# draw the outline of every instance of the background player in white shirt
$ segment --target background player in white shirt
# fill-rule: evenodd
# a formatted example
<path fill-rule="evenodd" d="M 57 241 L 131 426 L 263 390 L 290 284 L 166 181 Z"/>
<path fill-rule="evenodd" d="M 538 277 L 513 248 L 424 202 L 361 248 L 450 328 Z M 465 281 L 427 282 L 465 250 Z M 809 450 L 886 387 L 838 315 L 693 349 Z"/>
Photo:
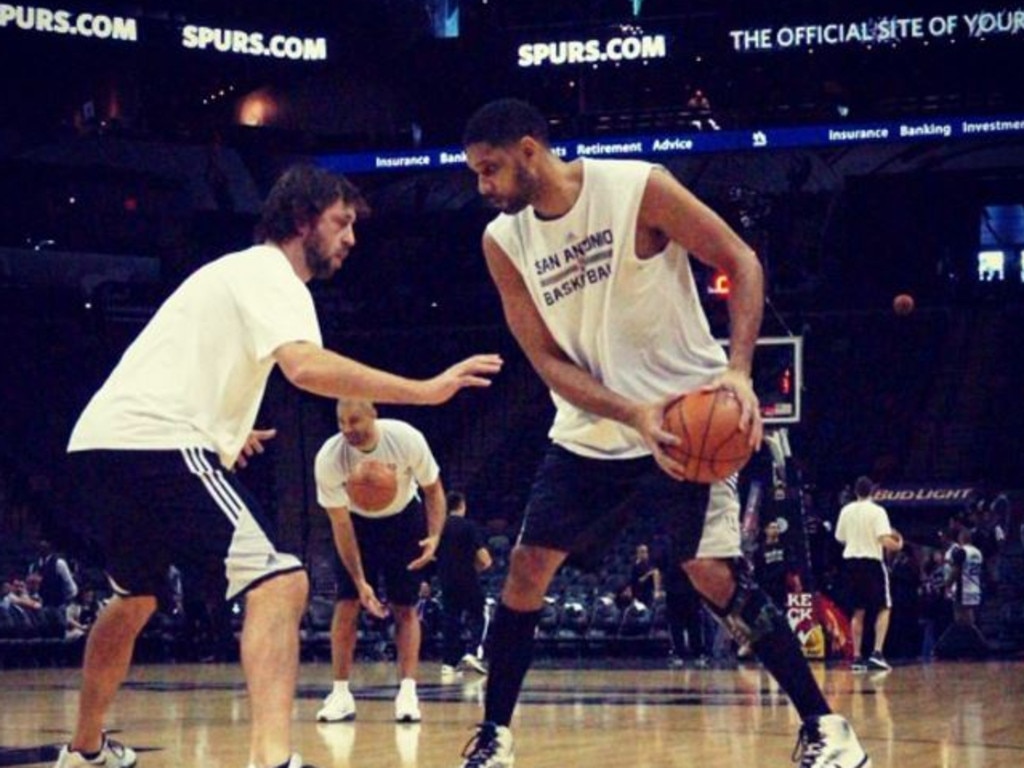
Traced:
<path fill-rule="evenodd" d="M 870 499 L 875 486 L 870 478 L 863 476 L 857 479 L 854 489 L 856 500 L 845 505 L 840 511 L 834 538 L 844 545 L 844 567 L 852 602 L 851 632 L 855 656 L 852 667 L 853 671 L 863 671 L 869 668 L 888 672 L 892 668 L 883 656 L 883 649 L 888 630 L 892 603 L 888 572 L 883 556 L 884 551 L 899 551 L 903 545 L 902 535 L 891 527 L 886 510 Z M 865 661 L 862 648 L 865 616 L 869 612 L 875 614 L 873 650 Z"/>

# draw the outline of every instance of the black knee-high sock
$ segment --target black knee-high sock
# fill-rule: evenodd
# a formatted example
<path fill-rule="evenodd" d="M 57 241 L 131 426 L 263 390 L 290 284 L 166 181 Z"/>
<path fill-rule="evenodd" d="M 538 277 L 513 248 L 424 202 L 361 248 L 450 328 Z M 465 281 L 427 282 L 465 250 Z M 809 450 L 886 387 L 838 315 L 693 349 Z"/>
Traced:
<path fill-rule="evenodd" d="M 725 608 L 719 608 L 708 600 L 707 605 L 726 627 L 741 641 L 748 641 L 756 655 L 790 698 L 803 720 L 817 716 L 830 714 L 831 710 L 811 672 L 809 665 L 794 634 L 782 612 L 774 605 L 766 594 L 747 573 L 740 571 L 736 573 L 736 585 L 733 594 Z"/>
<path fill-rule="evenodd" d="M 799 643 L 783 614 L 770 603 L 770 599 L 758 588 L 760 593 L 772 614 L 771 628 L 757 639 L 751 646 L 759 659 L 787 694 L 803 720 L 817 716 L 830 714 L 831 710 L 817 682 L 812 675 L 809 664 L 803 654 Z"/>
<path fill-rule="evenodd" d="M 501 726 L 509 725 L 526 674 L 532 661 L 535 630 L 539 621 L 540 611 L 520 612 L 499 603 L 488 637 L 489 668 L 485 699 L 485 719 Z"/>

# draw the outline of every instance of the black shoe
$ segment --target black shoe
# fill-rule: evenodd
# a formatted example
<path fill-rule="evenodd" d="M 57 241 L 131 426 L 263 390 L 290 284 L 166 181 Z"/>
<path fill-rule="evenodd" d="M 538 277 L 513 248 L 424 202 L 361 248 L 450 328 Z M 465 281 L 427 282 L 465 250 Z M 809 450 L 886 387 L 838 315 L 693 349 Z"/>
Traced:
<path fill-rule="evenodd" d="M 867 661 L 867 668 L 876 671 L 891 671 L 892 669 L 891 665 L 886 661 L 881 652 L 875 651 L 870 656 Z"/>

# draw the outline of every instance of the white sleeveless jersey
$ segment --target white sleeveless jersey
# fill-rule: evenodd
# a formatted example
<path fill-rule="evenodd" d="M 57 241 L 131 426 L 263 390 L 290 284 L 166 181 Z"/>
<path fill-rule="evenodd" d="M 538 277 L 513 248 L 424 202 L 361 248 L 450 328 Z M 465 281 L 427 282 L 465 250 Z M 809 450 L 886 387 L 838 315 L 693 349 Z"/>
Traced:
<path fill-rule="evenodd" d="M 964 606 L 975 606 L 980 604 L 982 596 L 983 556 L 977 548 L 970 544 L 959 544 L 950 548 L 945 557 L 946 567 L 949 571 L 957 558 L 957 550 L 962 551 L 960 578 L 950 586 L 950 597 Z"/>
<path fill-rule="evenodd" d="M 555 220 L 539 220 L 531 206 L 514 215 L 500 214 L 486 229 L 520 272 L 550 333 L 569 359 L 617 393 L 634 401 L 651 402 L 701 386 L 725 369 L 727 360 L 723 348 L 712 336 L 697 291 L 687 251 L 674 242 L 656 256 L 640 260 L 635 251 L 638 215 L 647 180 L 654 166 L 641 161 L 583 159 L 583 177 L 580 195 L 569 212 Z M 557 411 L 549 436 L 554 442 L 577 454 L 602 458 L 629 458 L 650 454 L 638 432 L 620 423 L 590 414 L 552 392 Z"/>

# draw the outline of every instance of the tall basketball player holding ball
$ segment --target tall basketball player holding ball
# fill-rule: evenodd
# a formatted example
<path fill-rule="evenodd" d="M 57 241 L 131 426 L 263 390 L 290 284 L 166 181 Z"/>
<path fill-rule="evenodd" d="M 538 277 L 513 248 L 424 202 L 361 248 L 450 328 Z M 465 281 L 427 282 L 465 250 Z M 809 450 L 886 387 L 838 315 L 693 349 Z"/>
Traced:
<path fill-rule="evenodd" d="M 681 441 L 664 427 L 666 407 L 680 394 L 708 388 L 734 399 L 740 414 L 737 426 L 748 450 L 759 446 L 763 433 L 758 401 L 751 384 L 751 364 L 763 310 L 763 275 L 757 256 L 727 224 L 661 167 L 633 160 L 561 159 L 550 149 L 546 118 L 528 103 L 505 98 L 485 105 L 470 118 L 463 136 L 468 165 L 476 175 L 479 193 L 500 212 L 483 233 L 483 251 L 510 329 L 554 399 L 557 411 L 549 436 L 552 441 L 534 479 L 517 545 L 489 637 L 491 660 L 483 721 L 463 763 L 464 768 L 507 768 L 515 761 L 510 722 L 531 658 L 534 632 L 548 585 L 569 554 L 588 557 L 619 533 L 608 521 L 621 508 L 649 511 L 672 536 L 681 565 L 714 614 L 743 642 L 749 643 L 800 711 L 801 768 L 864 768 L 870 762 L 847 721 L 831 712 L 784 617 L 742 566 L 734 477 L 712 484 L 687 481 L 687 467 L 669 452 Z M 710 333 L 691 270 L 691 256 L 725 273 L 731 282 L 729 358 Z"/>

